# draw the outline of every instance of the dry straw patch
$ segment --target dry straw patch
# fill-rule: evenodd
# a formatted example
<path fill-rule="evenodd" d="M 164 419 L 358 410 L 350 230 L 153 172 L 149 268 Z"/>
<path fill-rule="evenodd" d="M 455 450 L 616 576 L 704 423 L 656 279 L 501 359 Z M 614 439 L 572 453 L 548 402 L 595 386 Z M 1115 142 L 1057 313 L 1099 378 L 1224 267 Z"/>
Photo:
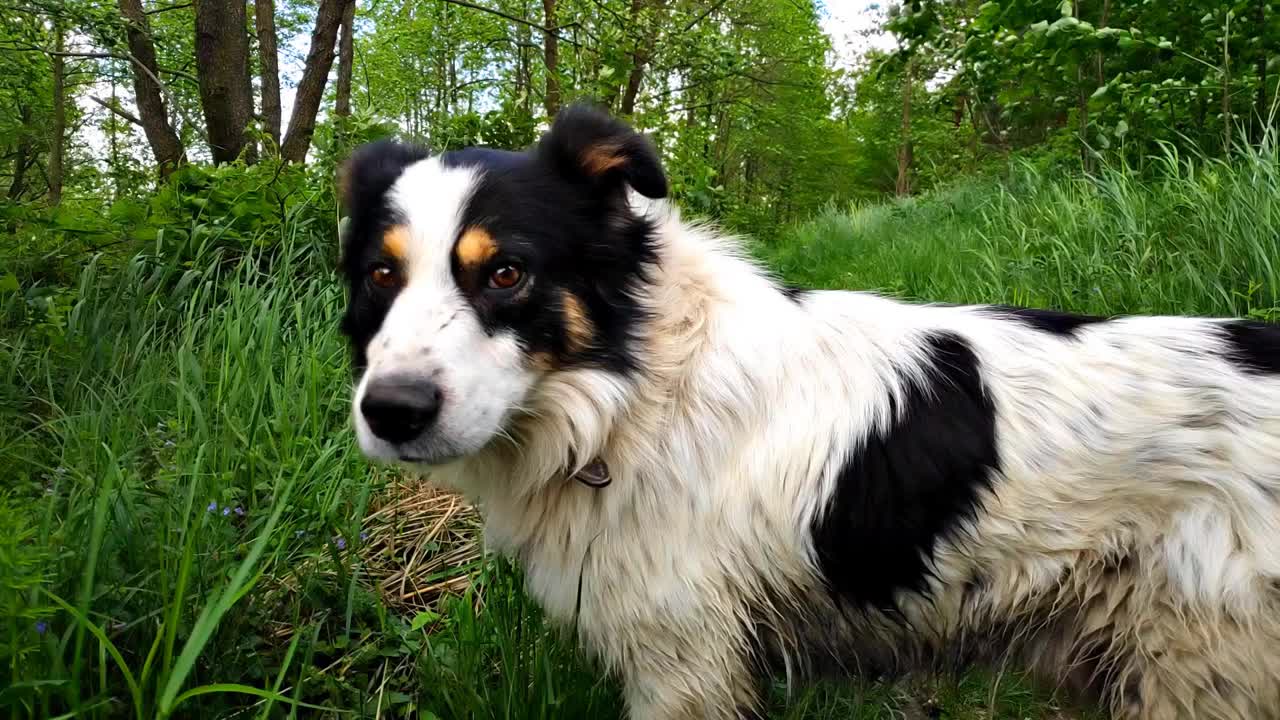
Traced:
<path fill-rule="evenodd" d="M 377 494 L 361 526 L 363 539 L 344 539 L 339 553 L 347 554 L 347 572 L 354 572 L 356 581 L 378 593 L 386 607 L 408 617 L 425 610 L 439 611 L 438 603 L 444 596 L 464 594 L 482 557 L 480 520 L 477 512 L 460 496 L 434 487 L 421 478 L 400 476 Z M 302 578 L 324 576 L 337 581 L 338 571 L 329 552 L 321 552 L 293 565 L 288 573 L 264 584 L 255 601 L 265 608 L 284 608 L 299 591 Z M 295 629 L 294 622 L 280 619 L 272 621 L 274 638 L 288 637 Z"/>
<path fill-rule="evenodd" d="M 363 524 L 368 536 L 365 543 L 365 572 L 388 606 L 410 613 L 433 608 L 442 595 L 460 595 L 471 581 L 471 575 L 482 555 L 479 516 L 461 496 L 432 486 L 421 478 L 401 476 L 380 497 Z"/>

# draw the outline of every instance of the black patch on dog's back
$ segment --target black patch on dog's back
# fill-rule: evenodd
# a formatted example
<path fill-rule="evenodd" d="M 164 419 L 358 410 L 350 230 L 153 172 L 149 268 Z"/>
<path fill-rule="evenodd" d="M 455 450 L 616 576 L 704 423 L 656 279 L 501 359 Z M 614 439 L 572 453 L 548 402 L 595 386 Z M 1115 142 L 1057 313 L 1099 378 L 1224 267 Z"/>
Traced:
<path fill-rule="evenodd" d="M 826 510 L 811 528 L 819 564 L 830 590 L 856 607 L 893 611 L 897 591 L 925 592 L 935 543 L 977 512 L 982 491 L 989 488 L 998 466 L 994 407 L 984 388 L 977 357 L 967 343 L 955 334 L 937 334 L 926 340 L 925 382 L 908 380 L 890 427 L 876 428 L 845 461 Z"/>
<path fill-rule="evenodd" d="M 1078 329 L 1088 325 L 1105 322 L 1107 318 L 1097 316 L 1081 315 L 1053 310 L 1014 307 L 1008 306 L 989 306 L 988 310 L 997 315 L 1017 320 L 1032 328 L 1048 333 L 1065 337 L 1073 337 Z"/>
<path fill-rule="evenodd" d="M 1228 358 L 1230 362 L 1251 373 L 1268 374 L 1280 374 L 1280 325 L 1244 320 L 1225 323 L 1222 327 L 1230 347 Z"/>
<path fill-rule="evenodd" d="M 790 300 L 797 304 L 802 304 L 807 296 L 811 291 L 811 289 L 788 283 L 783 283 L 778 286 L 780 292 Z"/>

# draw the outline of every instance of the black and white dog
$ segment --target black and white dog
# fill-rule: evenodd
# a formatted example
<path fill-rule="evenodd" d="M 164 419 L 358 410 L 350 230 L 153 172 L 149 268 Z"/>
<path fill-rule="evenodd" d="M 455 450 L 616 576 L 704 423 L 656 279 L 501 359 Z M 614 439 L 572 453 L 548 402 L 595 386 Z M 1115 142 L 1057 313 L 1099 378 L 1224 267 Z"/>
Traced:
<path fill-rule="evenodd" d="M 1163 317 L 1104 319 L 1009 308 L 911 305 L 864 293 L 784 290 L 717 231 L 685 223 L 665 200 L 667 181 L 651 143 L 625 125 L 590 108 L 563 111 L 539 144 L 523 154 L 476 149 L 436 154 L 388 141 L 363 147 L 347 162 L 342 190 L 350 219 L 342 260 L 351 295 L 344 323 L 359 373 L 352 413 L 360 446 L 369 457 L 415 468 L 475 499 L 487 518 L 487 541 L 522 561 L 531 591 L 555 618 L 577 618 L 581 641 L 624 680 L 631 716 L 640 720 L 753 717 L 760 710 L 762 677 L 828 669 L 868 673 L 952 663 L 1013 661 L 1104 701 L 1118 718 L 1280 719 L 1280 328 L 1242 321 Z"/>

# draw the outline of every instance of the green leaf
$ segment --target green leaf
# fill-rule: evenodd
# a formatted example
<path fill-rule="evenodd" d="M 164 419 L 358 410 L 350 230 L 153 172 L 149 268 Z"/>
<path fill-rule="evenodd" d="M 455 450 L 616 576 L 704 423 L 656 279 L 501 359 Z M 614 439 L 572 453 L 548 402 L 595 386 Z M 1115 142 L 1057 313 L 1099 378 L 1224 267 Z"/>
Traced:
<path fill-rule="evenodd" d="M 134 676 L 125 660 L 116 647 L 101 628 L 89 620 L 85 615 L 53 593 L 42 589 L 43 593 L 76 621 L 78 626 L 88 630 L 98 641 L 115 662 L 125 682 L 133 702 L 136 717 L 142 720 L 144 711 L 141 691 Z"/>
<path fill-rule="evenodd" d="M 188 699 L 202 695 L 217 693 L 234 693 L 250 695 L 298 707 L 324 711 L 329 713 L 348 714 L 354 711 L 301 702 L 275 692 L 241 684 L 233 683 L 216 683 L 197 687 L 182 693 L 172 702 L 175 707 Z"/>
<path fill-rule="evenodd" d="M 1095 90 L 1090 97 L 1090 99 L 1098 99 L 1106 95 L 1109 89 L 1109 85 L 1102 85 Z"/>
<path fill-rule="evenodd" d="M 416 614 L 411 622 L 410 627 L 410 631 L 418 631 L 427 625 L 440 619 L 441 616 L 437 613 L 429 611 L 422 611 Z"/>
<path fill-rule="evenodd" d="M 198 688 L 179 696 L 179 690 L 191 672 L 198 657 L 213 634 L 219 622 L 228 609 L 250 589 L 260 577 L 262 571 L 254 572 L 255 566 L 266 548 L 292 493 L 295 478 L 291 477 L 288 481 L 283 481 L 282 496 L 249 552 L 241 562 L 230 581 L 201 611 L 164 687 L 159 700 L 159 716 L 168 717 L 180 702 L 193 694 L 215 691 Z"/>
<path fill-rule="evenodd" d="M 0 294 L 5 294 L 19 291 L 20 287 L 17 276 L 10 272 L 0 276 Z"/>
<path fill-rule="evenodd" d="M 1050 25 L 1048 29 L 1048 34 L 1052 35 L 1062 30 L 1079 25 L 1080 21 L 1074 17 L 1068 16 L 1060 18 Z"/>

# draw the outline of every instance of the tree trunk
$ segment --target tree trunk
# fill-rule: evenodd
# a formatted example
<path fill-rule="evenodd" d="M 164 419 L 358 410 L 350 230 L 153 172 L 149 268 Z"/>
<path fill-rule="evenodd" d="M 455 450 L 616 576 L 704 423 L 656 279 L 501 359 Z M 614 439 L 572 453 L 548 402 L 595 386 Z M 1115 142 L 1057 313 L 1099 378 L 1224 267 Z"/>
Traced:
<path fill-rule="evenodd" d="M 1086 79 L 1083 61 L 1077 61 L 1077 99 L 1078 131 L 1080 146 L 1080 155 L 1082 167 L 1087 174 L 1093 171 L 1093 157 L 1088 144 L 1088 135 L 1089 113 L 1088 102 L 1090 93 L 1086 89 Z M 1081 13 L 1080 0 L 1074 0 L 1072 12 L 1074 18 L 1081 19 Z"/>
<path fill-rule="evenodd" d="M 350 115 L 350 105 L 354 52 L 353 38 L 354 34 L 354 17 L 356 5 L 356 0 L 345 0 L 341 23 L 341 37 L 338 56 L 338 72 L 336 82 L 335 115 L 339 117 L 346 117 Z"/>
<path fill-rule="evenodd" d="M 319 5 L 301 80 L 298 85 L 288 129 L 281 147 L 281 157 L 286 161 L 299 163 L 304 162 L 314 132 L 317 114 L 322 100 L 326 82 L 334 60 L 336 39 L 346 0 L 321 0 Z"/>
<path fill-rule="evenodd" d="M 261 103 L 261 118 L 264 131 L 278 149 L 281 135 L 281 104 L 274 0 L 254 0 L 255 16 L 255 26 L 258 42 L 262 102 Z"/>
<path fill-rule="evenodd" d="M 1105 70 L 1105 58 L 1103 50 L 1099 49 L 1096 54 L 1096 59 L 1095 78 L 1097 87 L 1101 87 L 1106 83 Z M 1102 11 L 1099 23 L 1097 27 L 1101 29 L 1108 27 L 1109 18 L 1112 0 L 1104 0 Z M 1094 169 L 1093 157 L 1090 156 L 1085 166 L 1087 171 L 1092 172 Z M 1087 120 L 1087 98 L 1085 101 L 1086 118 Z"/>
<path fill-rule="evenodd" d="M 1254 138 L 1254 142 L 1261 142 L 1266 135 L 1270 113 L 1268 102 L 1267 84 L 1268 80 L 1267 63 L 1270 47 L 1269 39 L 1265 35 L 1260 35 L 1261 46 L 1257 50 L 1258 54 L 1256 64 L 1259 81 L 1255 104 L 1255 112 L 1254 125 L 1257 129 Z M 1266 5 L 1269 0 L 1258 0 L 1255 4 L 1255 27 L 1260 28 L 1266 27 Z"/>
<path fill-rule="evenodd" d="M 531 29 L 527 24 L 517 24 L 517 61 L 516 94 L 517 102 L 527 115 L 532 115 L 532 65 L 530 55 L 530 50 L 533 45 Z M 521 6 L 521 19 L 528 19 L 528 6 L 522 1 Z"/>
<path fill-rule="evenodd" d="M 633 62 L 620 106 L 620 114 L 629 115 L 634 112 L 635 104 L 649 58 L 648 54 L 638 50 L 633 56 Z"/>
<path fill-rule="evenodd" d="M 903 196 L 910 194 L 911 190 L 911 168 L 913 160 L 911 110 L 914 81 L 914 58 L 908 58 L 904 75 L 901 138 L 898 154 L 898 169 L 895 189 L 896 195 Z"/>
<path fill-rule="evenodd" d="M 154 46 L 151 39 L 150 28 L 140 0 L 119 0 L 119 7 L 127 26 L 127 43 L 132 60 L 131 67 L 134 82 L 135 100 L 146 137 L 154 155 L 160 177 L 165 179 L 179 166 L 186 162 L 185 152 L 180 139 L 170 124 L 159 80 Z"/>
<path fill-rule="evenodd" d="M 653 11 L 646 16 L 644 10 L 646 4 L 645 0 L 633 0 L 633 12 L 643 34 L 638 40 L 632 56 L 632 64 L 620 106 L 621 114 L 630 115 L 634 112 L 636 100 L 648 65 L 652 57 L 655 48 L 660 25 L 657 15 L 664 8 L 665 0 L 657 0 L 649 3 Z"/>
<path fill-rule="evenodd" d="M 545 109 L 548 117 L 554 117 L 560 109 L 561 97 L 558 63 L 559 57 L 556 8 L 556 0 L 542 0 L 544 11 L 544 62 L 546 74 L 546 81 L 544 101 Z"/>
<path fill-rule="evenodd" d="M 212 159 L 216 165 L 234 161 L 245 147 L 247 139 L 246 131 L 252 115 L 252 93 L 248 70 L 248 45 L 245 3 L 239 0 L 195 0 L 195 58 L 201 101 Z"/>
<path fill-rule="evenodd" d="M 1088 143 L 1088 128 L 1089 122 L 1088 93 L 1084 84 L 1085 83 L 1083 66 L 1077 64 L 1077 73 L 1078 95 L 1077 99 L 1078 129 L 1082 167 L 1086 173 L 1091 172 L 1093 158 Z"/>
<path fill-rule="evenodd" d="M 119 154 L 116 124 L 111 122 L 107 126 L 108 152 L 108 159 L 112 183 L 112 202 L 120 198 L 121 182 L 121 176 L 120 169 L 122 165 L 119 159 Z M 112 77 L 111 84 L 111 104 L 114 108 L 119 106 L 117 82 Z"/>
<path fill-rule="evenodd" d="M 11 182 L 7 192 L 7 200 L 16 201 L 21 198 L 25 190 L 25 175 L 32 162 L 32 150 L 31 135 L 29 125 L 31 121 L 31 107 L 23 105 L 18 112 L 22 122 L 22 131 L 18 139 Z"/>
<path fill-rule="evenodd" d="M 1096 78 L 1098 86 L 1102 86 L 1106 82 L 1105 73 L 1105 58 L 1104 51 L 1100 48 L 1096 54 Z M 1104 0 L 1103 8 L 1098 26 L 1098 29 L 1103 29 L 1108 27 L 1111 4 L 1111 0 Z"/>
<path fill-rule="evenodd" d="M 1222 41 L 1223 49 L 1223 63 L 1222 68 L 1223 76 L 1222 103 L 1222 114 L 1224 127 L 1223 144 L 1223 150 L 1224 154 L 1231 150 L 1231 126 L 1232 120 L 1230 94 L 1231 77 L 1229 43 L 1231 13 L 1228 13 Z"/>
<path fill-rule="evenodd" d="M 52 122 L 49 159 L 47 168 L 48 182 L 48 204 L 55 206 L 59 204 L 62 196 L 64 171 L 63 166 L 64 159 L 66 118 L 65 74 L 65 58 L 58 53 L 64 52 L 64 30 L 56 23 L 53 30 L 54 36 L 55 54 L 51 56 L 52 73 Z"/>

